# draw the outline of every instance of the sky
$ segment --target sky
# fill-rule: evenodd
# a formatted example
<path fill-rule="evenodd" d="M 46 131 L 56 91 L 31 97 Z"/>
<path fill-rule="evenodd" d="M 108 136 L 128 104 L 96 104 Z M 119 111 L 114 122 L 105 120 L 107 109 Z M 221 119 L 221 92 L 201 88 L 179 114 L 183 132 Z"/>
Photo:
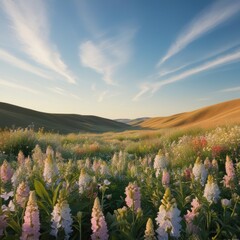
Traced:
<path fill-rule="evenodd" d="M 150 1 L 140 0 L 74 0 L 70 1 L 60 0 L 49 1 L 45 0 L 0 0 L 0 102 L 5 102 L 40 111 L 52 113 L 72 113 L 86 115 L 95 115 L 113 119 L 164 116 L 189 111 L 217 103 L 239 98 L 240 94 L 240 0 L 217 1 L 209 0 L 194 1 L 190 0 L 154 0 Z"/>

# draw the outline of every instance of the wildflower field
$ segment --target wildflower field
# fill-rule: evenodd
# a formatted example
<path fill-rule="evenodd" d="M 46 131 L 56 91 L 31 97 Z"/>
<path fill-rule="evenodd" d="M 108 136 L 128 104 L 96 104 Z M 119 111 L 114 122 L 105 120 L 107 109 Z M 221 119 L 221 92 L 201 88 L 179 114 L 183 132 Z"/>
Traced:
<path fill-rule="evenodd" d="M 195 129 L 183 130 L 136 131 L 117 133 L 93 134 L 76 134 L 62 135 L 40 131 L 36 132 L 28 129 L 4 130 L 0 132 L 0 196 L 0 239 L 78 239 L 82 240 L 93 239 L 147 239 L 240 239 L 240 125 L 233 125 L 207 130 Z"/>

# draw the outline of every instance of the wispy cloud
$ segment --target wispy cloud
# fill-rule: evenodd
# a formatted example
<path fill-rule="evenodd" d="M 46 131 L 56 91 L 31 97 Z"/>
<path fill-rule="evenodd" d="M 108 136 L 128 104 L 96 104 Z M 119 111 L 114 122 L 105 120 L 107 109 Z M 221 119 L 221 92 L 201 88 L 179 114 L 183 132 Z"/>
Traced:
<path fill-rule="evenodd" d="M 237 14 L 240 10 L 240 1 L 236 0 L 231 1 L 217 1 L 207 9 L 190 22 L 183 30 L 179 35 L 174 43 L 170 47 L 166 55 L 159 61 L 158 66 L 159 66 L 167 60 L 175 55 L 197 39 L 201 37 L 207 33 L 211 31 Z"/>
<path fill-rule="evenodd" d="M 92 84 L 91 87 L 91 89 L 94 94 L 94 95 L 99 103 L 105 101 L 103 100 L 108 99 L 119 95 L 119 93 L 114 92 L 107 90 L 98 90 L 98 87 L 97 89 L 96 84 Z"/>
<path fill-rule="evenodd" d="M 18 58 L 8 52 L 3 49 L 0 48 L 0 60 L 8 63 L 18 68 L 23 70 L 34 74 L 47 79 L 51 79 L 51 77 L 45 73 L 40 69 Z"/>
<path fill-rule="evenodd" d="M 223 89 L 218 92 L 238 92 L 239 91 L 240 93 L 240 86 L 235 86 L 237 87 Z"/>
<path fill-rule="evenodd" d="M 234 49 L 239 48 L 240 44 L 240 41 L 238 40 L 224 45 L 224 46 L 213 51 L 204 56 L 190 62 L 188 62 L 177 67 L 159 71 L 159 73 L 154 76 L 157 76 L 162 77 L 167 75 L 172 74 L 179 71 L 191 66 L 198 64 L 204 61 L 210 60 L 212 58 L 225 53 L 231 50 L 231 51 Z"/>
<path fill-rule="evenodd" d="M 48 88 L 51 92 L 61 95 L 65 97 L 70 97 L 74 98 L 78 100 L 81 98 L 75 94 L 74 94 L 63 89 L 58 87 L 51 87 L 53 88 Z"/>
<path fill-rule="evenodd" d="M 79 53 L 81 62 L 83 66 L 90 68 L 102 75 L 102 78 L 107 84 L 114 85 L 117 83 L 114 79 L 114 75 L 121 65 L 125 64 L 128 61 L 131 54 L 131 45 L 130 43 L 135 33 L 135 30 L 128 30 L 116 37 L 107 39 L 102 39 L 99 41 L 87 41 L 81 44 L 79 48 Z"/>
<path fill-rule="evenodd" d="M 217 67 L 235 62 L 240 61 L 240 50 L 239 50 L 229 54 L 227 54 L 223 56 L 217 58 L 211 61 L 209 61 L 203 64 L 193 68 L 185 71 L 179 74 L 165 79 L 166 80 L 156 82 L 154 83 L 148 83 L 143 86 L 140 86 L 140 90 L 139 93 L 132 99 L 135 101 L 139 100 L 142 95 L 148 92 L 154 93 L 162 87 L 169 84 L 185 79 L 190 76 L 195 75 L 202 72 L 210 70 Z"/>
<path fill-rule="evenodd" d="M 151 86 L 153 85 L 149 83 L 145 83 L 141 85 L 140 88 L 140 89 L 139 93 L 132 98 L 133 101 L 138 101 L 142 95 L 143 95 L 151 90 L 153 86 Z"/>
<path fill-rule="evenodd" d="M 7 14 L 12 24 L 12 28 L 18 39 L 21 43 L 23 51 L 36 62 L 64 77 L 68 82 L 72 83 L 76 82 L 75 78 L 61 58 L 56 46 L 50 41 L 49 36 L 49 30 L 50 32 L 44 1 L 39 0 L 31 1 L 18 0 L 15 1 L 3 0 L 3 8 Z"/>
<path fill-rule="evenodd" d="M 8 81 L 10 80 L 0 79 L 0 85 L 3 86 L 11 88 L 14 88 L 20 90 L 26 91 L 33 94 L 39 94 L 39 91 L 36 90 L 22 85 L 20 84 L 15 83 Z"/>

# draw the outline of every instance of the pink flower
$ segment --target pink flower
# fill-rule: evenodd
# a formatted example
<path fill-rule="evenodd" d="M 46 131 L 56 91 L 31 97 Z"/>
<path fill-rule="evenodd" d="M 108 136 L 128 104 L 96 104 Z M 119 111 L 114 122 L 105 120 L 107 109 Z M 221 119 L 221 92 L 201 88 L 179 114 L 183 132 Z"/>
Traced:
<path fill-rule="evenodd" d="M 94 202 L 94 205 L 92 211 L 92 217 L 91 222 L 92 226 L 91 228 L 93 232 L 92 236 L 91 234 L 91 239 L 94 240 L 107 240 L 109 235 L 108 236 L 108 231 L 106 221 L 101 209 L 99 200 L 97 197 Z"/>
<path fill-rule="evenodd" d="M 25 161 L 25 157 L 22 151 L 19 151 L 18 155 L 17 160 L 20 166 L 23 165 L 24 165 Z"/>
<path fill-rule="evenodd" d="M 235 171 L 233 163 L 229 156 L 226 156 L 226 161 L 225 166 L 226 172 L 229 177 L 234 178 L 235 176 Z"/>
<path fill-rule="evenodd" d="M 13 171 L 9 163 L 5 160 L 4 161 L 2 165 L 0 170 L 1 174 L 1 179 L 3 183 L 5 183 L 9 181 L 9 179 L 10 181 L 13 174 Z"/>
<path fill-rule="evenodd" d="M 40 227 L 39 212 L 36 198 L 35 193 L 35 191 L 31 191 L 30 194 L 26 209 L 24 219 L 24 223 L 22 226 L 22 235 L 20 239 L 23 240 L 35 240 L 39 239 L 40 235 Z"/>
<path fill-rule="evenodd" d="M 198 212 L 201 205 L 200 204 L 197 198 L 196 198 L 192 200 L 191 204 L 192 208 L 191 206 L 191 211 L 188 210 L 186 215 L 184 217 L 187 224 L 187 229 L 189 233 L 196 233 L 198 231 L 198 227 L 193 224 L 193 221 L 196 216 L 198 216 L 199 212 Z"/>
<path fill-rule="evenodd" d="M 162 185 L 164 186 L 168 186 L 170 182 L 170 175 L 168 171 L 166 170 L 164 170 L 162 176 Z"/>
<path fill-rule="evenodd" d="M 226 160 L 225 167 L 227 175 L 226 174 L 223 178 L 224 186 L 228 188 L 234 188 L 234 184 L 235 172 L 234 166 L 232 161 L 229 157 L 228 155 L 226 158 Z"/>
<path fill-rule="evenodd" d="M 16 191 L 16 201 L 18 205 L 20 205 L 23 209 L 24 207 L 26 202 L 29 195 L 30 190 L 29 187 L 26 182 L 21 182 L 23 183 L 20 183 Z"/>
<path fill-rule="evenodd" d="M 140 201 L 141 196 L 140 192 L 140 188 L 138 187 L 136 183 L 129 183 L 129 184 L 125 189 L 126 199 L 125 197 L 126 204 L 129 208 L 134 207 L 134 211 L 138 211 L 136 210 L 141 207 L 140 204 L 141 204 Z"/>

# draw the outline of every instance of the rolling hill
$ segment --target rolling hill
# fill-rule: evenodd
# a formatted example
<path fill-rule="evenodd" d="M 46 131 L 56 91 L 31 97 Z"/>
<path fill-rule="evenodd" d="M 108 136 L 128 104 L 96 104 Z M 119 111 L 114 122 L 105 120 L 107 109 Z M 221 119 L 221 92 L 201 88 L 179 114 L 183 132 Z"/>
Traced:
<path fill-rule="evenodd" d="M 235 99 L 237 100 L 233 100 L 225 102 L 202 108 L 194 111 L 181 113 L 166 117 L 156 117 L 141 121 L 136 123 L 132 123 L 133 126 L 137 126 L 143 128 L 154 129 L 171 128 L 176 127 L 180 128 L 193 127 L 197 127 L 208 128 L 227 124 L 240 123 L 240 99 Z M 128 123 L 131 124 L 131 122 Z"/>
<path fill-rule="evenodd" d="M 44 128 L 44 130 L 62 133 L 64 134 L 74 132 L 74 133 L 83 132 L 93 132 L 98 133 L 111 131 L 115 132 L 134 129 L 135 128 L 126 124 L 118 122 L 108 119 L 95 116 L 82 115 L 72 114 L 53 114 L 40 112 L 17 106 L 5 103 L 0 102 L 0 128 L 12 128 L 14 125 L 15 129 L 19 127 L 24 128 L 34 124 L 34 129 Z"/>

